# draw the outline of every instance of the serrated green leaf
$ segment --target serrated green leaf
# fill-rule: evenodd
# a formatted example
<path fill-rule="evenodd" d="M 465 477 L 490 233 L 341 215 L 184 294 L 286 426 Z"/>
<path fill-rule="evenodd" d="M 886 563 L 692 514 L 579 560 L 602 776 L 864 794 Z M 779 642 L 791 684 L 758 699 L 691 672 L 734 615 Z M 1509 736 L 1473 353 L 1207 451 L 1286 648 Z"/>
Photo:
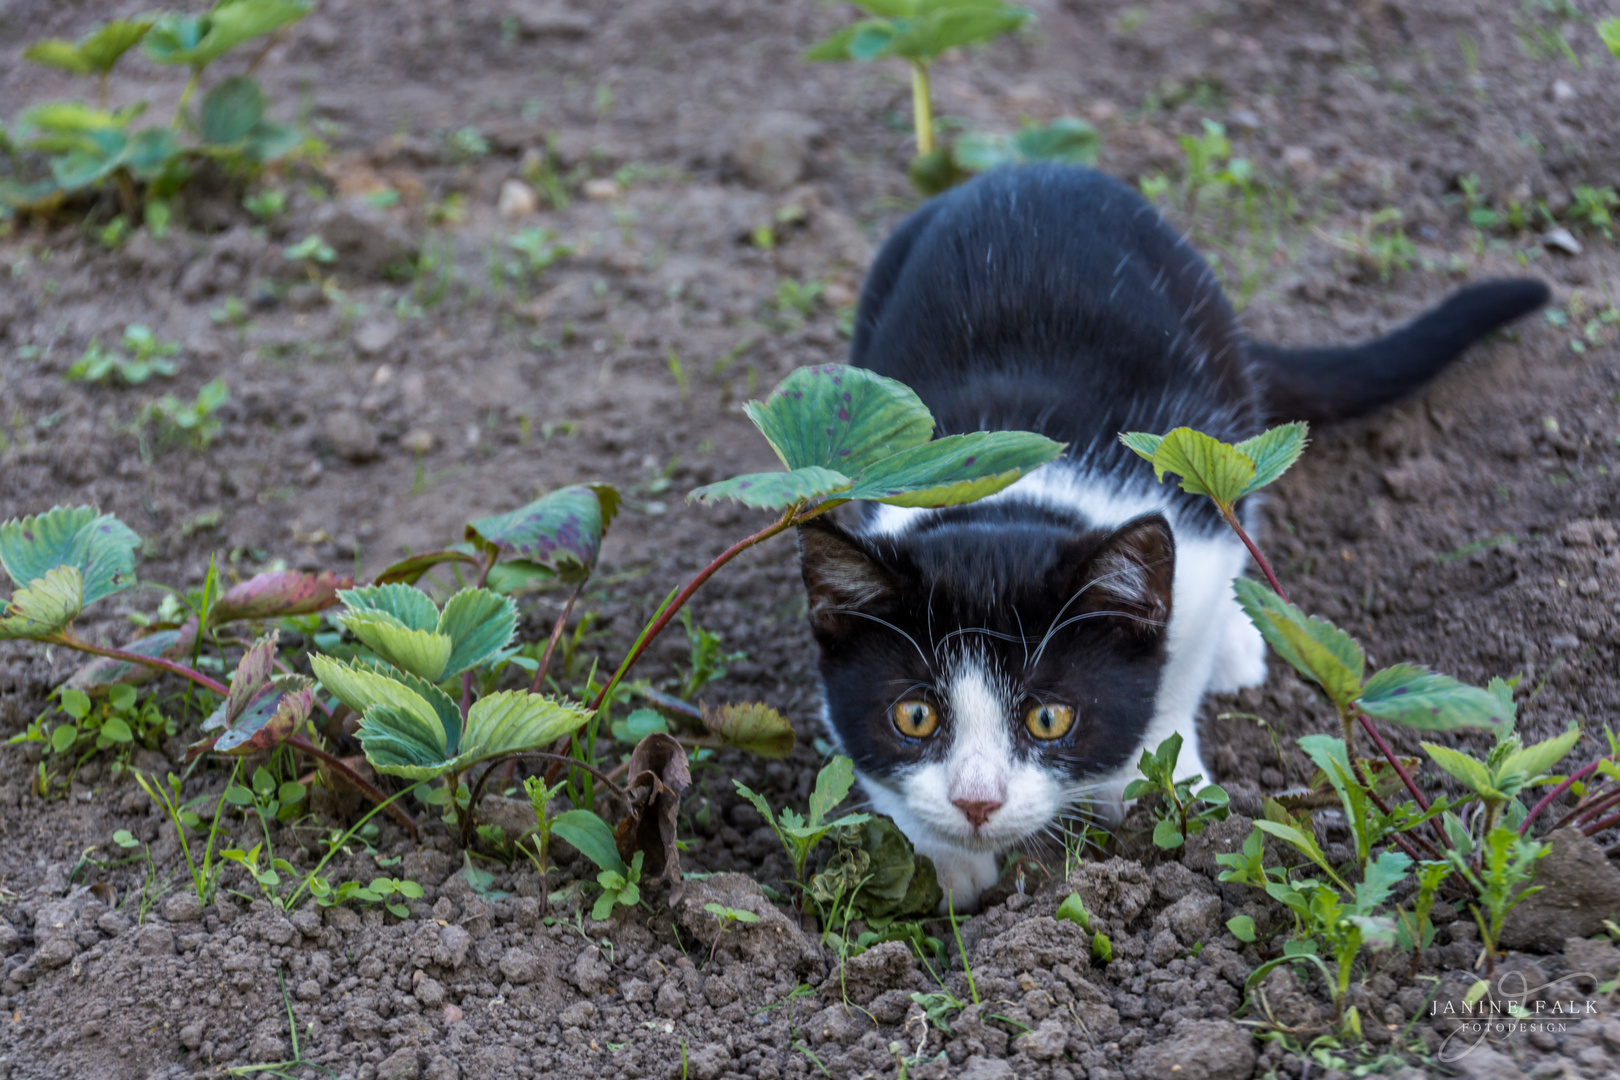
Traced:
<path fill-rule="evenodd" d="M 582 708 L 561 702 L 549 696 L 518 691 L 504 691 L 485 696 L 471 706 L 457 759 L 468 764 L 489 758 L 542 748 L 582 728 L 590 714 Z"/>
<path fill-rule="evenodd" d="M 366 712 L 356 733 L 368 761 L 377 771 L 415 780 L 431 779 L 441 775 L 453 767 L 454 762 L 434 747 L 413 713 L 407 709 L 380 703 Z"/>
<path fill-rule="evenodd" d="M 1573 726 L 1563 734 L 1522 749 L 1509 756 L 1497 771 L 1499 778 L 1516 777 L 1517 785 L 1521 787 L 1538 776 L 1548 772 L 1572 750 L 1582 735 L 1578 727 Z"/>
<path fill-rule="evenodd" d="M 66 626 L 82 609 L 82 586 L 78 570 L 69 565 L 51 569 L 42 577 L 31 582 L 28 587 L 14 592 L 0 620 L 0 639 L 37 638 L 54 632 Z"/>
<path fill-rule="evenodd" d="M 594 568 L 599 557 L 601 541 L 616 514 L 621 500 L 616 488 L 603 484 L 570 486 L 554 491 L 523 507 L 504 514 L 482 518 L 467 525 L 465 538 L 487 551 L 498 550 L 503 558 L 522 560 L 548 569 L 570 583 L 585 579 Z"/>
<path fill-rule="evenodd" d="M 1024 475 L 1061 455 L 1065 445 L 1032 432 L 998 431 L 947 436 L 904 450 L 875 462 L 862 469 L 844 498 L 876 501 L 900 506 L 939 507 L 971 502 L 1005 488 Z"/>
<path fill-rule="evenodd" d="M 448 757 L 447 733 L 432 705 L 408 685 L 378 673 L 358 662 L 347 664 L 316 653 L 310 657 L 312 668 L 323 686 L 362 717 L 360 738 L 364 746 L 367 738 L 365 732 L 373 707 L 384 706 L 391 710 L 387 724 L 379 723 L 375 737 L 399 738 L 412 745 L 428 748 L 441 761 Z"/>
<path fill-rule="evenodd" d="M 630 868 L 619 855 L 612 829 L 594 812 L 584 809 L 574 809 L 558 815 L 552 822 L 552 832 L 566 841 L 597 865 L 601 870 L 616 873 L 623 877 L 629 874 Z"/>
<path fill-rule="evenodd" d="M 729 498 L 750 507 L 765 509 L 783 509 L 798 502 L 847 491 L 853 482 L 841 473 L 818 466 L 811 466 L 788 471 L 745 474 L 695 489 L 686 497 L 690 500 L 713 502 L 723 498 Z"/>
<path fill-rule="evenodd" d="M 1389 720 L 1417 730 L 1438 731 L 1499 726 L 1509 714 L 1496 695 L 1417 665 L 1397 664 L 1376 673 L 1366 682 L 1358 706 L 1369 716 Z"/>
<path fill-rule="evenodd" d="M 265 104 L 263 93 L 255 80 L 245 75 L 235 75 L 222 80 L 210 89 L 201 102 L 198 119 L 201 138 L 206 142 L 219 145 L 232 144 L 244 138 L 263 119 Z"/>
<path fill-rule="evenodd" d="M 1242 491 L 1242 495 L 1247 495 L 1275 481 L 1300 457 L 1306 445 L 1309 424 L 1304 422 L 1293 422 L 1274 427 L 1259 435 L 1236 444 L 1234 448 L 1253 462 L 1254 474 Z"/>
<path fill-rule="evenodd" d="M 1420 744 L 1438 766 L 1462 782 L 1478 795 L 1494 799 L 1508 797 L 1495 788 L 1492 775 L 1486 765 L 1459 751 L 1447 747 L 1425 742 Z"/>
<path fill-rule="evenodd" d="M 1318 683 L 1335 702 L 1348 706 L 1361 692 L 1366 654 L 1355 640 L 1328 621 L 1313 616 L 1308 617 L 1296 606 L 1284 600 L 1264 584 L 1244 577 L 1233 581 L 1233 588 L 1240 605 L 1274 650 L 1304 676 Z"/>
<path fill-rule="evenodd" d="M 819 365 L 795 369 L 762 401 L 750 402 L 744 409 L 789 470 L 817 466 L 853 476 L 884 458 L 929 441 L 934 421 L 926 406 L 908 386 L 865 369 L 842 365 Z"/>
<path fill-rule="evenodd" d="M 10 520 L 0 526 L 0 563 L 17 586 L 43 578 L 50 569 L 65 565 L 77 569 L 81 583 L 81 607 L 134 584 L 135 553 L 141 539 L 113 515 L 102 515 L 93 507 L 57 507 L 40 515 Z"/>
<path fill-rule="evenodd" d="M 516 605 L 509 599 L 496 594 L 487 589 L 462 589 L 448 600 L 438 622 L 438 633 L 449 638 L 453 644 L 442 678 L 453 677 L 485 661 L 507 645 L 515 630 L 517 619 Z"/>
<path fill-rule="evenodd" d="M 363 643 L 395 667 L 435 683 L 446 677 L 446 665 L 451 655 L 453 643 L 450 637 L 440 633 L 408 629 L 400 625 L 398 620 L 382 612 L 350 611 L 339 617 L 339 622 Z"/>
<path fill-rule="evenodd" d="M 425 593 L 409 585 L 399 584 L 369 586 L 338 591 L 337 598 L 352 611 L 365 611 L 378 612 L 394 617 L 403 628 L 437 633 L 440 616 L 439 610 Z"/>
<path fill-rule="evenodd" d="M 1386 901 L 1410 870 L 1413 861 L 1403 852 L 1387 850 L 1366 865 L 1362 881 L 1355 886 L 1353 911 L 1359 915 L 1371 915 Z"/>
<path fill-rule="evenodd" d="M 790 756 L 795 740 L 794 732 L 787 720 L 774 709 L 762 703 L 728 704 L 712 711 L 705 708 L 703 720 L 706 727 L 724 743 L 765 758 L 780 759 Z"/>
<path fill-rule="evenodd" d="M 1156 477 L 1162 482 L 1167 471 L 1180 478 L 1182 490 L 1191 494 L 1208 496 L 1224 507 L 1230 507 L 1244 492 L 1255 477 L 1255 463 L 1234 447 L 1189 427 L 1179 427 L 1166 434 L 1155 450 L 1152 459 Z"/>

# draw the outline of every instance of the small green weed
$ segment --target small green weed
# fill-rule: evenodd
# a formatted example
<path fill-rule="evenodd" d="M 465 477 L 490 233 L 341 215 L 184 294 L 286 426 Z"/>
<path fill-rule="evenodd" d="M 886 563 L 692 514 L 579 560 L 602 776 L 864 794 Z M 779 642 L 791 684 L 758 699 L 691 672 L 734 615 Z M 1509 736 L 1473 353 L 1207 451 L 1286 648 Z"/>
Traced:
<path fill-rule="evenodd" d="M 133 324 L 126 328 L 122 342 L 122 349 L 134 355 L 128 357 L 122 352 L 102 346 L 100 337 L 93 338 L 85 353 L 69 367 L 64 376 L 67 380 L 102 383 L 115 373 L 126 385 L 140 385 L 154 375 L 173 376 L 177 367 L 170 358 L 179 352 L 179 343 L 159 341 L 148 326 Z"/>
<path fill-rule="evenodd" d="M 167 393 L 147 407 L 146 422 L 158 424 L 160 445 L 168 446 L 186 444 L 197 450 L 207 449 L 222 429 L 223 421 L 214 415 L 229 398 L 229 387 L 222 378 L 217 378 L 202 386 L 194 402 L 188 403 Z"/>

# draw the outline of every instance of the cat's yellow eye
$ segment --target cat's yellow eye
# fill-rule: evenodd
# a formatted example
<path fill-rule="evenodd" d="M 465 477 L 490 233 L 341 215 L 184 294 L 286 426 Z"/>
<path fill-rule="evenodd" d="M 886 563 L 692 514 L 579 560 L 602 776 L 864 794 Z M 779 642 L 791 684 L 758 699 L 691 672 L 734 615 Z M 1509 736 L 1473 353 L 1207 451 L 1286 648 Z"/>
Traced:
<path fill-rule="evenodd" d="M 939 716 L 935 707 L 926 702 L 918 700 L 906 700 L 896 703 L 891 709 L 891 716 L 896 729 L 903 735 L 910 738 L 922 739 L 933 735 L 939 726 Z"/>
<path fill-rule="evenodd" d="M 1074 724 L 1075 712 L 1071 706 L 1057 704 L 1033 705 L 1027 712 L 1025 718 L 1026 728 L 1033 737 L 1043 740 L 1057 739 L 1068 733 Z"/>

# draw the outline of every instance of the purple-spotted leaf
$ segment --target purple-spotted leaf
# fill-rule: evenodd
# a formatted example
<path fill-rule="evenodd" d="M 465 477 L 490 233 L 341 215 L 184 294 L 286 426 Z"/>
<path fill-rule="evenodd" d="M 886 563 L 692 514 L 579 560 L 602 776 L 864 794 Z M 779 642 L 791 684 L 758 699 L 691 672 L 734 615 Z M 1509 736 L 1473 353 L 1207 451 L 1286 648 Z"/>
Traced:
<path fill-rule="evenodd" d="M 230 727 L 254 699 L 269 685 L 274 669 L 279 632 L 274 630 L 256 641 L 240 659 L 231 679 L 227 697 L 202 724 L 203 731 Z"/>
<path fill-rule="evenodd" d="M 274 671 L 280 632 L 272 629 L 268 634 L 257 640 L 242 656 L 232 677 L 225 706 L 230 717 L 234 720 L 269 682 Z"/>
<path fill-rule="evenodd" d="M 108 657 L 96 657 L 76 671 L 64 685 L 94 696 L 102 696 L 114 685 L 141 685 L 159 675 L 161 669 Z M 156 631 L 122 646 L 123 651 L 154 658 L 180 660 L 190 654 L 197 640 L 197 621 L 192 617 L 181 628 Z"/>
<path fill-rule="evenodd" d="M 286 741 L 309 716 L 314 700 L 313 682 L 306 677 L 295 675 L 277 675 L 248 702 L 226 731 L 218 736 L 213 745 L 214 752 L 236 755 L 243 755 L 270 750 Z"/>
<path fill-rule="evenodd" d="M 141 539 L 118 519 L 87 506 L 72 508 L 58 506 L 40 515 L 10 520 L 0 526 L 0 564 L 18 587 L 28 587 L 59 566 L 73 567 L 80 580 L 79 598 L 73 613 L 105 596 L 134 584 L 135 553 Z"/>
<path fill-rule="evenodd" d="M 471 545 L 462 545 L 461 547 L 421 553 L 392 564 L 374 578 L 374 585 L 399 584 L 414 585 L 427 571 L 441 564 L 449 562 L 461 564 L 476 568 L 482 565 L 481 560 L 471 551 Z"/>
<path fill-rule="evenodd" d="M 762 703 L 726 704 L 714 710 L 704 709 L 703 724 L 723 743 L 765 758 L 780 759 L 788 757 L 794 748 L 795 736 L 790 724 L 774 709 Z"/>
<path fill-rule="evenodd" d="M 790 471 L 815 466 L 853 476 L 884 458 L 927 442 L 933 432 L 933 418 L 916 393 L 902 383 L 862 368 L 833 364 L 796 368 L 762 401 L 748 403 L 744 409 Z"/>
<path fill-rule="evenodd" d="M 1511 705 L 1506 706 L 1496 695 L 1417 665 L 1398 664 L 1375 673 L 1363 688 L 1358 705 L 1368 716 L 1389 720 L 1418 730 L 1431 731 L 1497 727 L 1512 718 Z"/>
<path fill-rule="evenodd" d="M 843 492 L 850 488 L 852 481 L 842 473 L 818 466 L 808 466 L 789 471 L 745 474 L 695 489 L 688 495 L 688 499 L 710 502 L 728 497 L 749 507 L 765 509 L 782 509 L 803 501 Z"/>
<path fill-rule="evenodd" d="M 332 571 L 313 573 L 294 571 L 273 571 L 257 575 L 230 588 L 217 601 L 210 614 L 211 626 L 242 620 L 258 620 L 306 614 L 320 611 L 337 603 L 339 591 L 353 586 L 353 577 L 340 578 Z"/>
<path fill-rule="evenodd" d="M 498 552 L 502 558 L 540 567 L 571 583 L 586 579 L 596 565 L 603 536 L 618 511 L 620 499 L 616 489 L 602 483 L 561 488 L 517 510 L 476 520 L 466 527 L 466 539 L 485 552 Z"/>
<path fill-rule="evenodd" d="M 1027 473 L 1061 455 L 1065 445 L 1031 432 L 999 431 L 947 436 L 897 453 L 865 468 L 842 498 L 868 500 L 902 506 L 941 507 L 971 502 L 1002 490 Z"/>

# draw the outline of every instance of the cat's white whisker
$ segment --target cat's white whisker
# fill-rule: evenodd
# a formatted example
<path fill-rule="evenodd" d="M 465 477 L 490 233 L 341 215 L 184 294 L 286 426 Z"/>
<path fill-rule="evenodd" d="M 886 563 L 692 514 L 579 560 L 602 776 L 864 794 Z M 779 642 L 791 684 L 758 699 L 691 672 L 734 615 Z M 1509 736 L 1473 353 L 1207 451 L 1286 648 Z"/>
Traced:
<path fill-rule="evenodd" d="M 853 608 L 837 608 L 831 609 L 833 613 L 853 615 L 882 625 L 899 634 L 911 643 L 926 666 L 932 667 L 927 656 L 912 636 L 893 624 L 881 618 Z"/>

